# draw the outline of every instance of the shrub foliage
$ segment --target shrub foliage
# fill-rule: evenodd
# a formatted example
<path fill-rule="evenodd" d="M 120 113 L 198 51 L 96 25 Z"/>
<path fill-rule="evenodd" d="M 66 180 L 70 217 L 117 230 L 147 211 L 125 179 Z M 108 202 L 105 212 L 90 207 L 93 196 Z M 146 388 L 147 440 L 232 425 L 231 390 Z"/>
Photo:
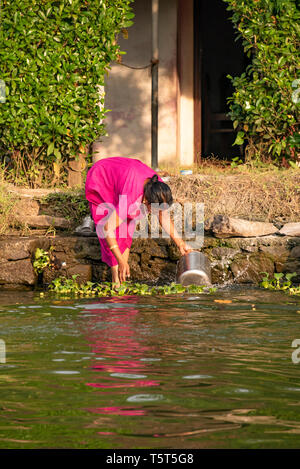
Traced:
<path fill-rule="evenodd" d="M 117 41 L 117 35 L 121 29 L 129 27 L 132 23 L 133 14 L 130 7 L 131 0 L 3 0 L 0 21 L 0 78 L 6 83 L 6 102 L 0 104 L 0 156 L 9 162 L 14 175 L 26 177 L 27 182 L 35 183 L 42 171 L 48 179 L 54 175 L 58 179 L 69 158 L 85 150 L 86 146 L 104 133 L 103 119 L 106 111 L 100 106 L 99 85 L 104 85 L 104 77 L 109 68 L 109 64 L 116 59 L 120 53 Z"/>
<path fill-rule="evenodd" d="M 299 60 L 300 32 L 300 13 L 297 7 L 297 0 L 224 0 L 228 5 L 228 10 L 232 11 L 232 20 L 238 32 L 237 37 L 242 39 L 244 50 L 251 59 L 251 63 L 240 77 L 230 77 L 235 89 L 233 96 L 229 100 L 231 109 L 230 114 L 235 126 L 238 130 L 236 144 L 243 144 L 246 139 L 249 143 L 248 150 L 252 150 L 249 155 L 264 155 L 278 162 L 289 161 L 294 166 L 299 155 L 299 114 L 300 92 Z"/>

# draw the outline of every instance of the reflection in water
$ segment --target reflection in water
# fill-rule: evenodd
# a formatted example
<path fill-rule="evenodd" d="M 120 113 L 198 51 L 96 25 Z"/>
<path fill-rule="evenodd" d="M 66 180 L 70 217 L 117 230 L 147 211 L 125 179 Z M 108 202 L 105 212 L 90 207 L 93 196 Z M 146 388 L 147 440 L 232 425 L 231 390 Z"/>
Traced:
<path fill-rule="evenodd" d="M 93 370 L 99 373 L 98 381 L 87 383 L 87 385 L 96 388 L 108 389 L 119 388 L 133 388 L 158 386 L 159 382 L 155 380 L 147 379 L 146 371 L 146 365 L 140 360 L 150 348 L 143 346 L 137 339 L 135 328 L 136 317 L 139 313 L 139 310 L 126 304 L 123 307 L 119 299 L 111 298 L 104 310 L 103 303 L 99 303 L 99 307 L 97 309 L 97 302 L 87 306 L 85 312 L 90 314 L 85 325 L 85 334 L 94 356 L 94 361 L 91 366 Z M 135 410 L 122 406 L 114 407 L 92 408 L 87 409 L 93 413 L 129 416 L 146 414 L 145 410 Z M 134 305 L 138 300 L 130 297 L 130 302 Z M 98 364 L 97 359 L 106 360 Z M 154 395 L 147 400 L 156 399 Z M 133 381 L 124 383 L 124 379 Z M 132 400 L 128 399 L 129 402 L 139 402 Z M 129 301 L 126 297 L 122 301 Z M 108 308 L 112 302 L 112 309 Z M 117 313 L 116 312 L 116 302 L 118 306 Z"/>
<path fill-rule="evenodd" d="M 127 409 L 119 407 L 102 407 L 104 408 L 100 408 L 88 409 L 92 412 L 98 414 L 122 415 L 130 416 L 137 415 L 144 415 L 146 412 L 143 410 L 139 410 Z"/>
<path fill-rule="evenodd" d="M 39 300 L 35 305 L 31 294 L 19 305 L 7 306 L 3 303 L 0 314 L 0 338 L 6 342 L 7 363 L 0 365 L 0 382 L 2 386 L 0 432 L 0 447 L 53 448 L 238 448 L 271 447 L 286 448 L 299 446 L 300 420 L 299 390 L 300 384 L 298 369 L 291 359 L 293 339 L 300 338 L 299 311 L 299 299 L 253 289 L 248 291 L 244 289 L 219 292 L 213 295 L 174 297 L 145 297 L 102 298 L 98 300 Z"/>
<path fill-rule="evenodd" d="M 278 360 L 282 359 L 281 339 L 282 329 L 271 332 L 278 319 L 281 327 L 290 323 L 283 324 L 281 318 L 267 317 L 258 304 L 254 309 L 253 297 L 241 310 L 241 305 L 231 300 L 218 301 L 214 304 L 203 302 L 199 304 L 199 298 L 193 297 L 189 303 L 176 300 L 171 309 L 161 307 L 154 316 L 148 316 L 147 329 L 141 319 L 141 312 L 137 299 L 127 298 L 110 309 L 107 301 L 106 306 L 93 304 L 91 309 L 86 309 L 89 315 L 87 328 L 89 344 L 95 354 L 95 360 L 102 358 L 101 363 L 93 363 L 92 367 L 99 375 L 99 380 L 88 384 L 95 388 L 123 389 L 125 403 L 135 404 L 134 408 L 125 405 L 105 407 L 89 408 L 92 413 L 120 416 L 143 416 L 151 418 L 151 423 L 144 421 L 143 434 L 156 439 L 187 437 L 195 437 L 203 434 L 236 431 L 246 424 L 281 425 L 282 421 L 274 417 L 249 415 L 259 407 L 259 396 L 264 384 L 260 378 L 255 382 L 254 374 L 262 374 L 266 380 L 271 372 L 273 386 L 274 377 L 278 372 Z M 210 410 L 216 398 L 222 396 L 229 404 L 230 410 L 223 412 Z M 243 413 L 243 409 L 232 409 L 232 405 L 245 397 L 253 405 Z M 129 389 L 144 387 L 149 391 L 153 385 L 157 387 L 157 392 L 131 394 Z M 155 380 L 149 376 L 149 367 L 162 360 L 157 355 L 163 356 L 164 363 L 155 367 Z M 196 394 L 198 399 L 197 411 L 189 412 L 188 402 L 194 400 Z M 166 430 L 161 422 L 161 418 L 169 420 Z M 298 424 L 292 424 L 293 431 L 297 432 Z M 138 429 L 131 436 L 140 435 Z M 272 364 L 269 359 L 271 353 L 274 360 Z M 113 394 L 111 402 L 116 398 Z M 207 408 L 207 398 L 210 402 Z"/>

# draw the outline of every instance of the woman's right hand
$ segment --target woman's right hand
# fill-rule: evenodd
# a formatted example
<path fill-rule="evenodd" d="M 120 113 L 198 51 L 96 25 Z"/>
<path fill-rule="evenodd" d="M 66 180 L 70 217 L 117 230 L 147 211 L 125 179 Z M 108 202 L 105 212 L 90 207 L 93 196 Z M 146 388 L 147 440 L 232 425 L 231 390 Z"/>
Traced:
<path fill-rule="evenodd" d="M 183 256 L 188 253 L 192 251 L 193 250 L 189 245 L 184 242 L 186 241 L 181 240 L 180 241 L 177 245 L 179 249 L 182 256 Z"/>
<path fill-rule="evenodd" d="M 129 264 L 126 262 L 122 260 L 118 262 L 118 271 L 120 283 L 125 282 L 127 277 L 129 278 L 130 276 L 130 271 Z"/>

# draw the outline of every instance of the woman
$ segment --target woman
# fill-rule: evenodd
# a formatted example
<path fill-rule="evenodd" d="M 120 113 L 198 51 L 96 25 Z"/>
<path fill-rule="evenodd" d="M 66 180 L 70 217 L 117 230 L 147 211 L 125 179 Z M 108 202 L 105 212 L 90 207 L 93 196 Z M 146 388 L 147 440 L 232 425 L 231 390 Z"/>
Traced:
<path fill-rule="evenodd" d="M 85 187 L 86 197 L 89 202 L 91 214 L 96 226 L 101 249 L 102 260 L 111 267 L 112 277 L 112 282 L 118 285 L 131 275 L 128 263 L 129 253 L 132 242 L 133 233 L 137 220 L 141 218 L 141 213 L 144 205 L 150 213 L 152 204 L 165 204 L 166 208 L 173 203 L 171 191 L 168 185 L 164 183 L 155 171 L 137 159 L 118 157 L 113 157 L 100 160 L 94 164 L 88 172 Z M 178 235 L 172 222 L 163 215 L 163 210 L 159 210 L 158 217 L 160 223 L 177 245 L 182 255 L 186 254 L 190 249 Z"/>

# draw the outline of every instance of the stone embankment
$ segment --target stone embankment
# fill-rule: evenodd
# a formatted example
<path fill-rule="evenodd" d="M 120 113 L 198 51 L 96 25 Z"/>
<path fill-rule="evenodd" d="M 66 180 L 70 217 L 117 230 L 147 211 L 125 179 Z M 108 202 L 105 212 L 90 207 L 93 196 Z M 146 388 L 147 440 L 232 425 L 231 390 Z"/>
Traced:
<path fill-rule="evenodd" d="M 204 243 L 201 249 L 210 259 L 212 270 L 212 283 L 217 284 L 234 284 L 257 283 L 262 279 L 262 272 L 267 272 L 272 276 L 274 272 L 297 273 L 295 283 L 300 283 L 300 223 L 287 224 L 280 229 L 269 223 L 253 222 L 229 218 L 221 215 L 217 215 L 205 223 Z M 62 231 L 54 237 L 45 235 L 15 236 L 0 236 L 0 289 L 11 288 L 33 288 L 38 285 L 48 285 L 55 277 L 78 275 L 78 281 L 110 281 L 110 270 L 101 260 L 100 246 L 97 237 L 83 237 Z M 131 279 L 138 282 L 165 283 L 175 280 L 177 263 L 180 253 L 172 241 L 161 238 L 159 239 L 134 239 L 130 257 Z M 50 265 L 39 275 L 34 271 L 33 264 L 37 247 L 50 253 Z"/>

